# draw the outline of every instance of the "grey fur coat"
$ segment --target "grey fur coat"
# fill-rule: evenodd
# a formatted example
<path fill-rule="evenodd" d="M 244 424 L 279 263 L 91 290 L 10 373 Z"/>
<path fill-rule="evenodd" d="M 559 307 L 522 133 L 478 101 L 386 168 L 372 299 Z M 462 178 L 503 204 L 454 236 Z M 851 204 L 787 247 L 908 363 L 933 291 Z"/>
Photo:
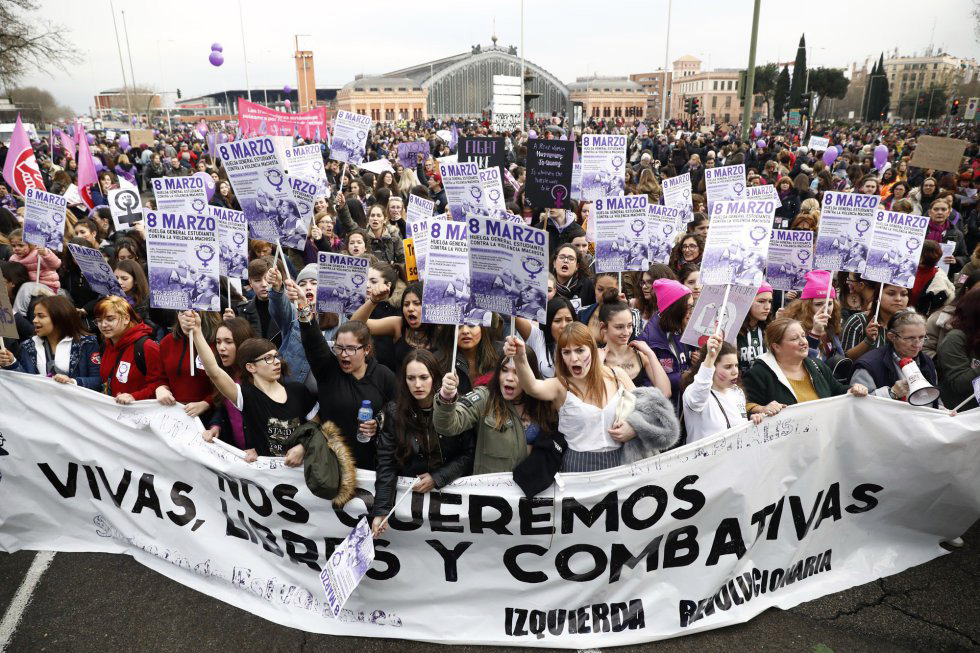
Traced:
<path fill-rule="evenodd" d="M 637 433 L 637 437 L 623 444 L 623 457 L 626 465 L 651 457 L 672 446 L 678 441 L 680 434 L 680 426 L 672 403 L 656 387 L 639 387 L 634 390 L 635 406 L 625 419 Z"/>

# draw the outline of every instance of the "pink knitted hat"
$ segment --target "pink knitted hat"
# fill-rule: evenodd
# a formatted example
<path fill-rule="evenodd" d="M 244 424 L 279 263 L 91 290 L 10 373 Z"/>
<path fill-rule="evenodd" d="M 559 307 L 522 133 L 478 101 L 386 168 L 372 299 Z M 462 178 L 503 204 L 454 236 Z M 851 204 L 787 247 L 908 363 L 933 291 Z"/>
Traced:
<path fill-rule="evenodd" d="M 657 301 L 657 309 L 661 313 L 677 300 L 684 297 L 692 292 L 690 288 L 677 281 L 669 279 L 658 279 L 653 283 L 653 288 Z"/>
<path fill-rule="evenodd" d="M 760 294 L 769 292 L 769 293 L 773 292 L 773 288 L 767 281 L 763 281 L 761 285 L 757 291 L 757 295 Z"/>
<path fill-rule="evenodd" d="M 830 285 L 831 273 L 825 270 L 812 270 L 805 275 L 806 283 L 801 295 L 801 299 L 826 299 L 828 285 Z M 837 296 L 836 290 L 831 287 L 830 297 L 836 300 Z"/>

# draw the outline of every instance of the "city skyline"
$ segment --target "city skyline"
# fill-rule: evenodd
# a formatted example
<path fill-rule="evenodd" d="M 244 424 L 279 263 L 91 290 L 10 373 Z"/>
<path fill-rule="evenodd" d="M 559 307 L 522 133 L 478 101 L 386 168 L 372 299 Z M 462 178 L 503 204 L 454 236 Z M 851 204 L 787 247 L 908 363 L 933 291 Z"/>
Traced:
<path fill-rule="evenodd" d="M 286 2 L 271 16 L 256 0 L 241 0 L 251 88 L 296 86 L 293 52 L 297 32 L 301 49 L 314 50 L 317 88 L 339 88 L 359 74 L 378 74 L 398 69 L 409 63 L 438 59 L 488 44 L 495 32 L 500 46 L 520 46 L 520 1 L 508 0 L 485 10 L 480 7 L 460 11 L 460 4 L 440 1 L 427 4 L 423 12 L 406 12 L 404 3 L 374 3 L 368 11 L 344 4 L 312 6 Z M 807 66 L 843 68 L 898 51 L 900 55 L 912 55 L 932 46 L 963 58 L 980 58 L 969 0 L 940 0 L 932 4 L 924 22 L 915 20 L 906 12 L 884 12 L 880 4 L 856 6 L 842 2 L 821 3 L 825 16 L 800 26 L 799 16 L 762 4 L 756 64 L 793 61 L 800 35 L 805 32 L 810 49 Z M 246 85 L 238 2 L 215 6 L 176 0 L 164 13 L 145 3 L 116 3 L 127 84 L 132 84 L 121 11 L 125 11 L 136 85 L 171 93 L 180 87 L 184 98 Z M 594 74 L 622 77 L 663 68 L 667 0 L 621 2 L 615 11 L 598 12 L 584 2 L 525 1 L 525 56 L 566 83 Z M 124 86 L 108 1 L 95 3 L 83 14 L 67 0 L 43 0 L 43 16 L 73 29 L 67 36 L 85 56 L 84 62 L 49 76 L 34 70 L 18 84 L 50 90 L 58 102 L 81 114 L 88 112 L 98 91 Z M 746 68 L 753 5 L 746 0 L 744 7 L 714 2 L 672 3 L 669 62 L 687 54 L 701 59 L 703 70 Z M 225 64 L 218 69 L 207 62 L 212 42 L 224 46 Z M 164 95 L 168 105 L 175 96 Z"/>

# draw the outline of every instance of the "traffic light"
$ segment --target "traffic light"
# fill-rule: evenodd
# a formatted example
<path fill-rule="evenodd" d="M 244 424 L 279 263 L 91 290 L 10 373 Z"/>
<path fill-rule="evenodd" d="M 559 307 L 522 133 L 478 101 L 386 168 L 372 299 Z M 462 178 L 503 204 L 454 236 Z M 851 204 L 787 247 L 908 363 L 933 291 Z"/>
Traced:
<path fill-rule="evenodd" d="M 801 95 L 801 114 L 806 116 L 809 115 L 811 104 L 811 94 L 812 93 L 808 92 Z"/>
<path fill-rule="evenodd" d="M 690 98 L 685 98 L 684 107 L 684 111 L 687 115 L 691 113 L 691 109 L 692 99 Z"/>
<path fill-rule="evenodd" d="M 177 98 L 180 99 L 182 98 L 182 94 L 180 89 L 178 88 L 176 91 Z"/>
<path fill-rule="evenodd" d="M 949 113 L 952 116 L 957 116 L 959 109 L 960 101 L 958 98 L 953 100 L 950 108 Z"/>
<path fill-rule="evenodd" d="M 700 105 L 700 100 L 697 98 L 693 98 L 692 101 L 692 108 L 691 113 L 695 114 L 699 113 Z"/>

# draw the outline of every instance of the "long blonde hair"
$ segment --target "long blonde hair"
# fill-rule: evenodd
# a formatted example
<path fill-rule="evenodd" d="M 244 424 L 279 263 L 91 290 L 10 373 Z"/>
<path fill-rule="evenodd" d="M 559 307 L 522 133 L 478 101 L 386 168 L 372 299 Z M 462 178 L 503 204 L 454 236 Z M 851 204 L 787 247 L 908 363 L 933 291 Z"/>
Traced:
<path fill-rule="evenodd" d="M 582 400 L 600 406 L 604 405 L 606 401 L 606 395 L 603 366 L 599 358 L 597 345 L 588 327 L 580 322 L 574 322 L 564 328 L 558 337 L 556 345 L 555 366 L 555 376 L 568 391 L 572 392 Z M 583 397 L 568 380 L 570 373 L 561 354 L 563 348 L 585 346 L 590 350 L 591 358 L 591 366 L 585 377 L 585 383 L 586 389 Z"/>

